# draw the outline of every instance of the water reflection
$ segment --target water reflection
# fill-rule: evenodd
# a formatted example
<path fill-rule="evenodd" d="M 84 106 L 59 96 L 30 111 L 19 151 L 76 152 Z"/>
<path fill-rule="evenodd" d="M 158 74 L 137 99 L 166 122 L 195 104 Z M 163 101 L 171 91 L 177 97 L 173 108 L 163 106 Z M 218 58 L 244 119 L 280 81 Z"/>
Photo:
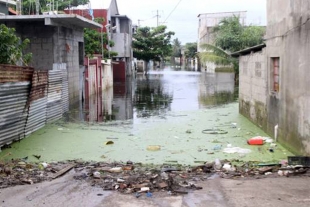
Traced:
<path fill-rule="evenodd" d="M 135 90 L 135 95 L 133 100 L 136 114 L 136 117 L 148 117 L 154 115 L 162 115 L 171 110 L 170 106 L 173 99 L 173 95 L 164 87 L 162 80 L 164 75 L 162 74 L 157 74 L 149 75 L 145 76 L 140 73 L 137 77 L 137 86 Z"/>
<path fill-rule="evenodd" d="M 157 69 L 149 72 L 148 75 L 141 74 L 137 74 L 135 78 L 124 83 L 114 83 L 114 87 L 106 90 L 101 94 L 93 96 L 86 100 L 84 105 L 82 115 L 81 110 L 77 109 L 79 116 L 75 116 L 75 118 L 79 117 L 81 121 L 98 122 L 103 122 L 115 120 L 124 120 L 146 118 L 153 116 L 159 116 L 164 117 L 169 112 L 196 110 L 216 106 L 233 102 L 237 100 L 237 93 L 234 86 L 234 73 L 215 73 L 215 74 L 196 72 L 191 69 L 182 69 L 168 66 L 163 69 Z"/>

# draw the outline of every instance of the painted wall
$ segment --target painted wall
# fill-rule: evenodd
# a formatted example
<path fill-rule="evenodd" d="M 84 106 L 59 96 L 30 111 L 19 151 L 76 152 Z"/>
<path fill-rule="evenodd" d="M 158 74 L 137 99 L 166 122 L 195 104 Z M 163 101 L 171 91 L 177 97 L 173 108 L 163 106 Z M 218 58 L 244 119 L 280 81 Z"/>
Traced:
<path fill-rule="evenodd" d="M 239 109 L 240 113 L 248 118 L 259 126 L 265 130 L 267 130 L 267 109 L 266 105 L 267 101 L 267 81 L 266 58 L 266 47 L 261 50 L 263 51 L 253 52 L 247 55 L 241 56 L 239 59 Z"/>
<path fill-rule="evenodd" d="M 272 92 L 272 74 L 270 69 L 268 73 L 268 90 L 267 103 L 268 123 L 267 129 L 270 134 L 273 134 L 275 125 L 279 124 L 279 141 L 290 147 L 294 151 L 304 154 L 310 155 L 310 98 L 309 81 L 310 49 L 310 23 L 309 19 L 310 9 L 310 1 L 294 0 L 267 0 L 267 18 L 268 22 L 267 27 L 266 43 L 267 47 L 267 67 L 271 69 L 271 57 L 280 57 L 280 63 L 279 92 Z"/>

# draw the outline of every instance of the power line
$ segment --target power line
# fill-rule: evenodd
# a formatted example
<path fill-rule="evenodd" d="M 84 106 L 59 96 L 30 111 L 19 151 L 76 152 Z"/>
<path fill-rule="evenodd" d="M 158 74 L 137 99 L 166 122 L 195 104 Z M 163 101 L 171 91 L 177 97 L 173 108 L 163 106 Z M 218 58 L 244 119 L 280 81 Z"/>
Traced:
<path fill-rule="evenodd" d="M 180 0 L 174 8 L 170 13 L 167 18 L 166 18 L 164 22 L 168 21 L 167 20 L 175 10 L 181 2 L 183 0 Z"/>

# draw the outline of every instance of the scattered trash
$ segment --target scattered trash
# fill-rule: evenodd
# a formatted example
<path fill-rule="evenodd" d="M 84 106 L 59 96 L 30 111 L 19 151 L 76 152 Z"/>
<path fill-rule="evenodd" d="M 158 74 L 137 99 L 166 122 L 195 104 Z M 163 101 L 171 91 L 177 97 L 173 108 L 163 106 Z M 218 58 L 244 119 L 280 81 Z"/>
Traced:
<path fill-rule="evenodd" d="M 35 158 L 40 159 L 41 157 L 41 155 L 33 155 Z"/>
<path fill-rule="evenodd" d="M 232 144 L 227 144 L 227 147 L 230 148 L 232 147 Z"/>
<path fill-rule="evenodd" d="M 237 126 L 237 123 L 231 123 L 231 127 L 234 128 L 238 127 Z"/>
<path fill-rule="evenodd" d="M 161 146 L 159 145 L 149 145 L 147 148 L 148 151 L 159 151 L 161 148 Z"/>
<path fill-rule="evenodd" d="M 136 198 L 138 198 L 142 195 L 138 192 L 136 192 L 135 195 Z"/>
<path fill-rule="evenodd" d="M 59 131 L 62 131 L 64 129 L 62 128 L 58 128 Z"/>
<path fill-rule="evenodd" d="M 38 167 L 39 167 L 39 169 L 43 170 L 44 169 L 49 166 L 48 165 L 48 164 L 44 162 L 42 163 L 40 163 Z"/>
<path fill-rule="evenodd" d="M 100 172 L 97 171 L 93 173 L 93 177 L 96 178 L 98 178 L 98 180 L 101 176 Z"/>
<path fill-rule="evenodd" d="M 146 196 L 150 198 L 151 196 L 152 198 L 152 193 L 151 192 L 147 192 Z"/>
<path fill-rule="evenodd" d="M 251 153 L 251 150 L 250 149 L 246 149 L 238 147 L 227 147 L 229 148 L 224 148 L 223 151 L 225 153 L 234 154 L 232 153 L 246 154 Z"/>
<path fill-rule="evenodd" d="M 250 145 L 263 145 L 264 143 L 264 139 L 263 138 L 258 136 L 259 137 L 254 137 L 248 140 L 247 143 Z"/>
<path fill-rule="evenodd" d="M 217 151 L 221 149 L 222 147 L 222 145 L 217 145 L 213 147 L 213 150 Z"/>
<path fill-rule="evenodd" d="M 228 132 L 224 130 L 218 129 L 206 129 L 202 131 L 202 133 L 207 134 L 227 134 Z"/>
<path fill-rule="evenodd" d="M 109 172 L 114 173 L 118 173 L 123 171 L 122 167 L 115 167 L 110 169 L 109 168 Z"/>
<path fill-rule="evenodd" d="M 310 157 L 308 156 L 288 156 L 288 164 L 291 165 L 302 165 L 306 167 L 310 167 Z"/>
<path fill-rule="evenodd" d="M 226 171 L 230 171 L 231 169 L 231 165 L 227 163 L 225 163 L 222 168 L 226 170 Z"/>
<path fill-rule="evenodd" d="M 221 161 L 217 158 L 216 157 L 214 164 L 214 169 L 216 170 L 220 170 L 222 167 Z"/>
<path fill-rule="evenodd" d="M 192 132 L 192 131 L 188 129 L 187 131 L 186 129 L 186 133 L 191 134 Z"/>
<path fill-rule="evenodd" d="M 273 154 L 274 150 L 273 148 L 269 148 L 269 152 L 272 152 Z"/>
<path fill-rule="evenodd" d="M 194 184 L 200 181 L 204 181 L 217 174 L 222 178 L 232 179 L 255 178 L 263 178 L 269 175 L 273 177 L 280 176 L 302 176 L 309 177 L 308 168 L 304 165 L 288 165 L 286 160 L 279 161 L 279 163 L 258 163 L 254 161 L 230 160 L 221 160 L 218 158 L 211 162 L 202 162 L 197 166 L 190 166 L 178 165 L 177 163 L 158 165 L 135 163 L 131 161 L 123 162 L 95 162 L 93 161 L 87 162 L 79 160 L 48 163 L 46 167 L 41 169 L 39 168 L 42 163 L 32 163 L 26 162 L 21 159 L 15 160 L 11 160 L 8 162 L 0 162 L 0 189 L 16 185 L 32 184 L 57 178 L 74 168 L 71 172 L 76 180 L 83 180 L 93 186 L 102 188 L 104 190 L 110 190 L 117 191 L 124 194 L 131 194 L 137 198 L 141 196 L 143 191 L 149 199 L 153 197 L 154 193 L 159 192 L 166 191 L 168 195 L 188 194 L 194 190 L 199 190 L 203 188 Z M 289 160 L 301 162 L 300 157 L 294 157 Z M 227 149 L 234 149 L 234 146 Z"/>
<path fill-rule="evenodd" d="M 104 143 L 106 144 L 104 145 L 111 145 L 115 143 L 112 141 L 108 141 Z"/>

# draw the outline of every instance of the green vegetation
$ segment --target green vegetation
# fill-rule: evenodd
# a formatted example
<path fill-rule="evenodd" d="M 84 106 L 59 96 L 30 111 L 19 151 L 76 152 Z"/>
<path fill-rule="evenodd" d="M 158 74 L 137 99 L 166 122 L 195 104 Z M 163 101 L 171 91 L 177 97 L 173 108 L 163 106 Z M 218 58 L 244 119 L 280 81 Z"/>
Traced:
<path fill-rule="evenodd" d="M 113 47 L 114 46 L 114 42 L 108 40 L 107 33 L 100 32 L 97 30 L 88 28 L 84 28 L 84 36 L 85 52 L 86 56 L 91 56 L 94 54 L 102 54 L 102 49 L 104 53 L 104 57 L 112 57 L 117 55 L 117 53 L 112 51 L 109 52 L 106 48 L 101 45 L 109 45 L 109 47 Z M 94 22 L 101 23 L 104 21 L 103 18 L 95 18 Z"/>
<path fill-rule="evenodd" d="M 197 43 L 195 42 L 193 43 L 186 43 L 185 46 L 185 57 L 188 58 L 192 58 L 196 57 L 197 49 Z"/>
<path fill-rule="evenodd" d="M 133 41 L 132 45 L 133 49 L 133 54 L 135 58 L 142 60 L 144 60 L 146 65 L 150 60 L 157 61 L 161 61 L 164 57 L 172 55 L 171 54 L 172 50 L 172 46 L 170 42 L 172 35 L 174 35 L 174 32 L 166 32 L 167 27 L 162 25 L 154 28 L 146 27 L 144 27 L 138 28 L 137 32 L 133 36 Z"/>
<path fill-rule="evenodd" d="M 230 54 L 244 49 L 250 47 L 263 43 L 263 36 L 266 30 L 262 27 L 256 26 L 244 26 L 240 24 L 239 17 L 235 16 L 234 17 L 226 18 L 221 21 L 218 26 L 214 27 L 213 31 L 215 38 L 213 44 L 203 44 L 201 47 L 206 51 L 199 54 L 200 60 L 207 62 L 212 62 L 216 64 L 221 65 L 221 67 L 233 67 L 236 74 L 236 78 L 238 79 L 239 70 L 238 59 L 232 58 Z"/>
<path fill-rule="evenodd" d="M 33 54 L 29 53 L 24 54 L 23 52 L 26 48 L 30 41 L 29 39 L 25 39 L 22 41 L 20 37 L 18 37 L 15 33 L 15 29 L 6 27 L 3 23 L 0 26 L 0 43 L 1 41 L 0 48 L 0 64 L 10 64 L 15 65 L 19 62 L 22 62 L 22 64 L 26 65 L 31 61 L 32 55 Z"/>
<path fill-rule="evenodd" d="M 75 6 L 82 5 L 89 3 L 89 0 L 55 0 L 54 3 L 54 8 L 55 10 L 62 11 L 67 8 Z M 22 3 L 22 14 L 26 15 L 35 14 L 36 12 L 36 7 L 35 0 L 23 0 Z M 47 11 L 53 10 L 52 0 L 39 0 L 40 6 L 39 8 L 40 14 Z M 57 9 L 56 7 L 57 5 Z"/>

